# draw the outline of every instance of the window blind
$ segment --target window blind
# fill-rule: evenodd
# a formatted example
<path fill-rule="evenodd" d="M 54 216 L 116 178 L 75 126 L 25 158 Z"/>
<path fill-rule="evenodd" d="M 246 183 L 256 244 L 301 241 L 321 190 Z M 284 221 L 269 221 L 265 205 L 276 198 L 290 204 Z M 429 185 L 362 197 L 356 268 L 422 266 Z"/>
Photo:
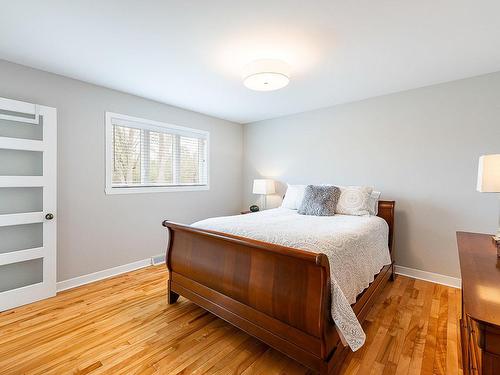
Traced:
<path fill-rule="evenodd" d="M 117 118 L 111 120 L 112 132 L 112 188 L 142 187 L 161 187 L 204 186 L 208 185 L 208 165 L 207 161 L 208 145 L 208 134 L 202 131 L 174 126 L 151 124 Z"/>

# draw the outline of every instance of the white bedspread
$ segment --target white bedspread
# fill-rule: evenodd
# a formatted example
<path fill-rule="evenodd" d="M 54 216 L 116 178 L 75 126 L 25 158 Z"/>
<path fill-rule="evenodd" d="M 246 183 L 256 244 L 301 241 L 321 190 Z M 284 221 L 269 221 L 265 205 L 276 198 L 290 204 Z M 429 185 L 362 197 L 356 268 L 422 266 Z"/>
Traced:
<path fill-rule="evenodd" d="M 355 303 L 357 295 L 367 288 L 381 268 L 391 262 L 388 247 L 388 226 L 384 219 L 374 216 L 350 216 L 346 215 L 324 216 L 299 215 L 296 210 L 277 208 L 250 214 L 213 218 L 193 223 L 194 227 L 227 233 L 317 253 L 323 253 L 328 256 L 331 273 L 331 288 L 332 298 L 331 313 L 338 330 L 353 351 L 357 350 L 364 344 L 366 336 L 350 305 Z"/>

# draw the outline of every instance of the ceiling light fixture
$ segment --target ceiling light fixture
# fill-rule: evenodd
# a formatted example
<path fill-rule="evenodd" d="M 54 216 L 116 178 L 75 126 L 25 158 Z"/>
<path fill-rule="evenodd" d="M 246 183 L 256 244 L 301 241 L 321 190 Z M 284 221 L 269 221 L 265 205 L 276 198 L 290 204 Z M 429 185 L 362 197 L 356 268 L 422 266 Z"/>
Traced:
<path fill-rule="evenodd" d="M 290 68 L 288 64 L 280 60 L 268 59 L 261 59 L 253 62 L 245 67 L 245 72 L 243 76 L 243 82 L 246 87 L 252 90 L 261 91 L 271 91 L 280 89 L 288 85 L 289 82 Z"/>

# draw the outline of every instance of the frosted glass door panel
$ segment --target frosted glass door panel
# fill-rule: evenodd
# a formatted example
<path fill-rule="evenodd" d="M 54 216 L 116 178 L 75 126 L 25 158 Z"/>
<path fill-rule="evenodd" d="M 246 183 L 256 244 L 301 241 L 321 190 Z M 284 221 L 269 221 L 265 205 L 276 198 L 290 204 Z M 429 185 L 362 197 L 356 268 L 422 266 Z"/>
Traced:
<path fill-rule="evenodd" d="M 43 223 L 32 223 L 34 224 L 29 224 L 0 227 L 0 237 L 3 241 L 0 241 L 0 254 L 26 249 L 42 247 L 43 245 Z"/>
<path fill-rule="evenodd" d="M 18 150 L 0 149 L 0 176 L 41 176 L 43 173 L 43 152 Z"/>
<path fill-rule="evenodd" d="M 0 188 L 0 214 L 10 214 L 28 212 L 39 212 L 43 211 L 43 187 L 13 187 L 11 188 Z"/>
<path fill-rule="evenodd" d="M 0 119 L 0 137 L 5 137 L 26 139 L 35 140 L 43 140 L 43 120 L 41 116 L 38 124 L 32 124 L 14 121 L 2 119 Z"/>
<path fill-rule="evenodd" d="M 43 259 L 41 258 L 15 263 L 0 266 L 0 292 L 2 292 L 43 282 Z"/>

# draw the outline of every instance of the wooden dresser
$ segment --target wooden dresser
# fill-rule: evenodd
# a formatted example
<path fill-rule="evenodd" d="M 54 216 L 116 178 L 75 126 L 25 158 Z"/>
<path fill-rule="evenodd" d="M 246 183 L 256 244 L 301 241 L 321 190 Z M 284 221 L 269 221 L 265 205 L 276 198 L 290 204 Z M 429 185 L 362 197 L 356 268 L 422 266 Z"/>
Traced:
<path fill-rule="evenodd" d="M 490 235 L 474 233 L 457 232 L 457 238 L 462 279 L 462 309 L 461 330 L 463 361 L 464 374 L 500 374 L 500 261 L 496 254 L 496 248 Z"/>

